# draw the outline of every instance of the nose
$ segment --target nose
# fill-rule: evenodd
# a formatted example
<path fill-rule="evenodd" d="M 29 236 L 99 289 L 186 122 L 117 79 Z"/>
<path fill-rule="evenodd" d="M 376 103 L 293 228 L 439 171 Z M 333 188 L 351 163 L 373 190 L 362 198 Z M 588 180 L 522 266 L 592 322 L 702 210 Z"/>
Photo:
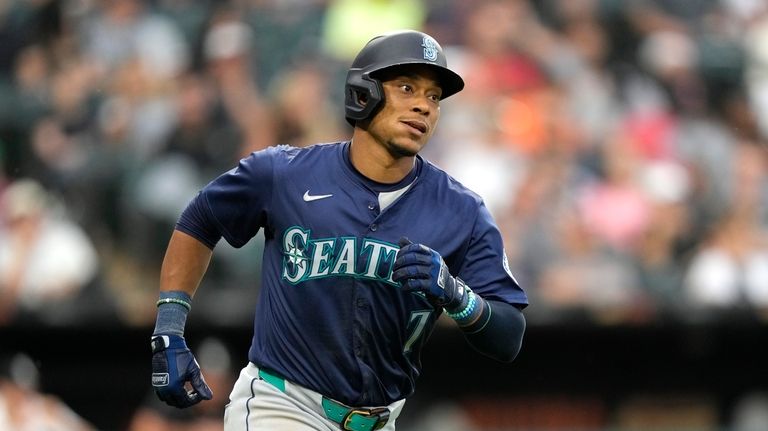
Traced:
<path fill-rule="evenodd" d="M 415 97 L 412 109 L 415 112 L 420 113 L 424 115 L 428 115 L 431 111 L 429 96 L 424 95 L 416 98 Z"/>

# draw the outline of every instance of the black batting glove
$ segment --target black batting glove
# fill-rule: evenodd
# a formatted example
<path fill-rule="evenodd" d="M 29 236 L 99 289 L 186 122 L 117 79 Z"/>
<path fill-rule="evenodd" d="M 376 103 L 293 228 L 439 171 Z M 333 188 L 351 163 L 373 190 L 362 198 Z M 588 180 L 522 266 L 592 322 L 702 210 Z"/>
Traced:
<path fill-rule="evenodd" d="M 171 406 L 185 408 L 196 404 L 203 400 L 212 400 L 212 392 L 206 383 L 201 373 L 200 368 L 194 356 L 187 346 L 183 337 L 176 335 L 154 335 L 151 340 L 151 345 L 153 354 L 152 361 L 152 385 L 159 399 Z M 193 389 L 187 390 L 186 385 L 188 381 Z"/>
<path fill-rule="evenodd" d="M 420 292 L 440 306 L 449 311 L 461 309 L 466 305 L 469 290 L 461 280 L 452 276 L 440 254 L 425 245 L 412 243 L 406 238 L 400 238 L 399 243 L 399 248 L 393 268 L 393 280 L 401 285 L 404 291 Z"/>

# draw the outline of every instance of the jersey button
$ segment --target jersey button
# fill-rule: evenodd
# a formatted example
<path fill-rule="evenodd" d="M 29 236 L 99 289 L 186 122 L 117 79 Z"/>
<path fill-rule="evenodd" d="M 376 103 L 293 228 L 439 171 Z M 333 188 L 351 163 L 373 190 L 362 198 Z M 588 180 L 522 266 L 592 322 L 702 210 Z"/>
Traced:
<path fill-rule="evenodd" d="M 377 224 L 373 224 L 370 226 L 370 230 L 375 232 L 376 231 L 378 227 Z"/>
<path fill-rule="evenodd" d="M 369 203 L 368 208 L 370 210 L 375 210 L 376 207 L 374 203 Z"/>

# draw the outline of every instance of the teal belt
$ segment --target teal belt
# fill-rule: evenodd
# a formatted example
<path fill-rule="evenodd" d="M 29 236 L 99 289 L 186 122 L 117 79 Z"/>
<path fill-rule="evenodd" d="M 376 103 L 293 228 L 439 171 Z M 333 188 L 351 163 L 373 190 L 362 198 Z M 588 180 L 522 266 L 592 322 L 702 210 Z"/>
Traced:
<path fill-rule="evenodd" d="M 384 427 L 389 419 L 390 413 L 389 409 L 385 407 L 371 408 L 356 408 L 347 406 L 339 402 L 322 396 L 322 406 L 327 418 L 339 424 L 343 430 L 352 431 L 371 431 L 378 430 Z M 259 369 L 259 377 L 272 385 L 282 392 L 285 392 L 285 379 L 272 373 Z"/>

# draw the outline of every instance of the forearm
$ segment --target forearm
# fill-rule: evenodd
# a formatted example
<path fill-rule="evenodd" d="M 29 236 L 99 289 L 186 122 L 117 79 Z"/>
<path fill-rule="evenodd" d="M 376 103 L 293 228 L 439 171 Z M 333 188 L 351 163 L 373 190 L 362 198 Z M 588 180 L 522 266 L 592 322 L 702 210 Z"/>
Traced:
<path fill-rule="evenodd" d="M 467 340 L 472 347 L 481 353 L 502 362 L 511 362 L 517 357 L 522 345 L 522 341 L 526 326 L 526 322 L 523 313 L 515 306 L 500 301 L 482 300 L 481 305 L 483 309 L 482 313 L 472 325 L 460 326 Z"/>
<path fill-rule="evenodd" d="M 168 334 L 183 335 L 187 314 L 191 309 L 192 297 L 196 291 L 208 267 L 212 254 L 212 250 L 193 237 L 183 232 L 176 230 L 171 237 L 161 269 L 157 320 L 155 326 L 154 334 Z"/>
<path fill-rule="evenodd" d="M 193 297 L 207 269 L 211 259 L 212 250 L 195 238 L 176 229 L 172 235 L 162 264 L 160 278 L 160 292 L 177 291 L 184 292 Z"/>

